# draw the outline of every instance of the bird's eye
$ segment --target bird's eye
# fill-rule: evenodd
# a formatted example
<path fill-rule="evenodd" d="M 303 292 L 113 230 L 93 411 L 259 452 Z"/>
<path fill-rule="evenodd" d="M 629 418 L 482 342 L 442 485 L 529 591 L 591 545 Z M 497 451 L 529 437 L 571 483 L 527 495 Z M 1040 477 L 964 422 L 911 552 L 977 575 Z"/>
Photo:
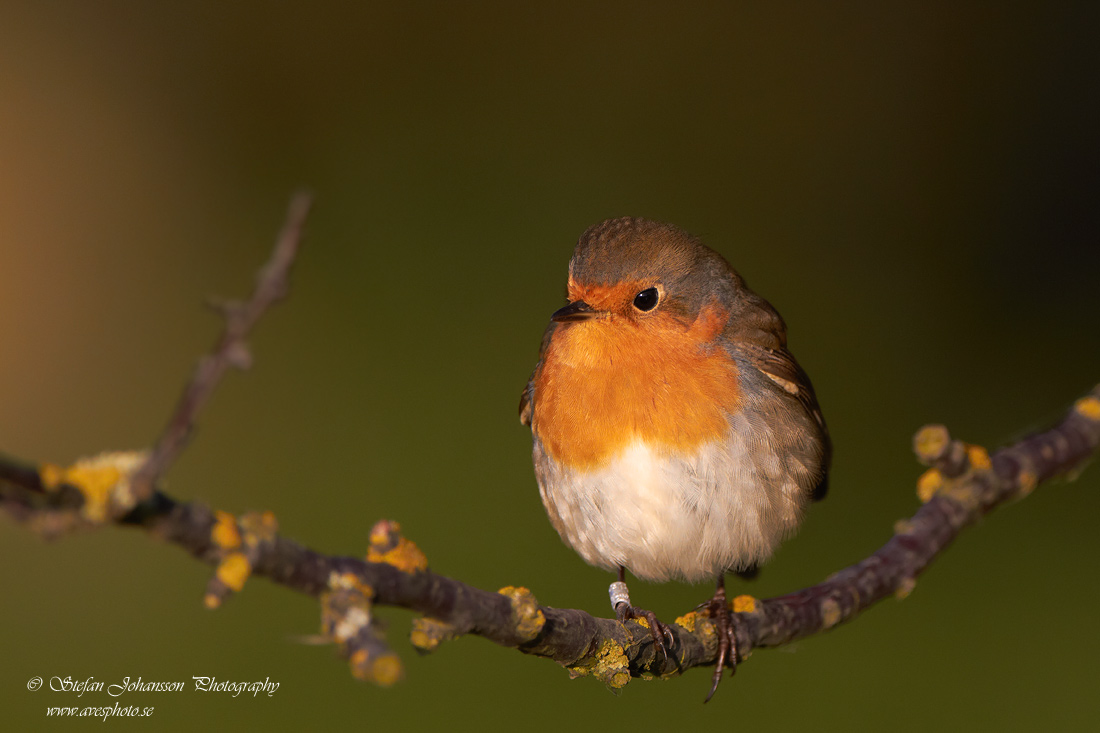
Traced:
<path fill-rule="evenodd" d="M 633 303 L 634 307 L 640 311 L 646 312 L 651 310 L 656 307 L 659 301 L 659 293 L 656 287 L 650 287 L 638 293 L 635 297 Z"/>

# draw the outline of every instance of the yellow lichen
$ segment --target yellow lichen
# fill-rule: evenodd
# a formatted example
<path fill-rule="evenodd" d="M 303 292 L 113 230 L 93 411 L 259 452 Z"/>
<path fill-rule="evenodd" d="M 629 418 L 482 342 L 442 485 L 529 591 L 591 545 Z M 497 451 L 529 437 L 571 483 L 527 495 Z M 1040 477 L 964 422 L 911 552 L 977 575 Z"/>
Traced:
<path fill-rule="evenodd" d="M 403 666 L 399 657 L 393 653 L 387 653 L 379 656 L 374 660 L 371 666 L 370 679 L 376 684 L 382 687 L 391 687 L 403 677 Z"/>
<path fill-rule="evenodd" d="M 373 588 L 354 573 L 349 572 L 341 573 L 332 571 L 328 579 L 328 584 L 331 589 L 338 590 L 349 590 L 354 591 L 361 595 L 365 600 L 369 600 L 373 598 L 375 593 Z"/>
<path fill-rule="evenodd" d="M 895 590 L 895 596 L 899 601 L 905 598 L 915 589 L 916 581 L 913 577 L 906 577 L 901 580 Z"/>
<path fill-rule="evenodd" d="M 913 531 L 913 523 L 908 519 L 899 519 L 894 524 L 894 534 L 907 534 Z"/>
<path fill-rule="evenodd" d="M 572 677 L 591 675 L 601 679 L 609 687 L 613 689 L 620 689 L 628 683 L 630 678 L 628 661 L 623 646 L 612 640 L 608 639 L 603 642 L 594 654 L 585 658 L 578 664 L 568 668 Z"/>
<path fill-rule="evenodd" d="M 364 681 L 368 681 L 383 687 L 390 687 L 403 677 L 403 666 L 399 657 L 391 652 L 385 652 L 372 658 L 368 651 L 364 649 L 359 649 L 350 656 L 349 663 L 353 676 Z"/>
<path fill-rule="evenodd" d="M 218 547 L 224 550 L 230 550 L 240 548 L 242 540 L 235 517 L 227 512 L 221 511 L 215 511 L 216 521 L 211 531 L 211 539 Z"/>
<path fill-rule="evenodd" d="M 1093 421 L 1100 421 L 1100 399 L 1092 396 L 1088 396 L 1078 400 L 1075 404 L 1075 410 L 1080 414 Z"/>
<path fill-rule="evenodd" d="M 984 447 L 976 445 L 967 445 L 967 453 L 970 465 L 973 469 L 982 471 L 991 469 L 991 460 L 988 452 Z"/>
<path fill-rule="evenodd" d="M 48 491 L 54 491 L 63 483 L 65 469 L 54 464 L 45 463 L 39 467 L 39 476 L 44 488 Z"/>
<path fill-rule="evenodd" d="M 695 632 L 698 615 L 694 610 L 685 614 L 675 619 L 674 624 L 682 627 L 693 634 Z"/>
<path fill-rule="evenodd" d="M 242 552 L 231 552 L 224 557 L 219 564 L 216 571 L 216 578 L 233 591 L 240 591 L 251 572 L 251 565 L 247 557 Z"/>
<path fill-rule="evenodd" d="M 263 512 L 248 512 L 241 517 L 239 525 L 243 533 L 243 541 L 250 546 L 255 546 L 263 542 L 269 542 L 275 539 L 278 529 L 278 523 L 273 511 Z"/>
<path fill-rule="evenodd" d="M 752 613 L 755 611 L 756 603 L 756 599 L 749 595 L 739 595 L 732 600 L 732 610 L 736 613 Z"/>
<path fill-rule="evenodd" d="M 937 469 L 932 468 L 926 471 L 917 481 L 917 493 L 918 497 L 922 503 L 926 503 L 937 493 L 942 489 L 944 482 L 942 473 Z"/>
<path fill-rule="evenodd" d="M 455 626 L 436 619 L 424 617 L 412 620 L 412 629 L 410 635 L 410 641 L 414 647 L 423 652 L 432 652 L 444 641 L 455 639 Z"/>
<path fill-rule="evenodd" d="M 841 610 L 838 604 L 834 599 L 826 598 L 821 604 L 821 616 L 824 629 L 829 629 L 837 625 L 841 619 Z"/>
<path fill-rule="evenodd" d="M 530 641 L 538 636 L 546 622 L 545 616 L 539 608 L 539 604 L 528 588 L 508 586 L 503 588 L 497 592 L 508 598 L 512 607 L 512 620 L 516 634 L 523 641 Z"/>
<path fill-rule="evenodd" d="M 946 429 L 941 425 L 930 425 L 920 429 L 914 438 L 914 448 L 919 457 L 926 460 L 930 460 L 934 457 L 942 454 L 945 449 L 950 438 Z"/>
<path fill-rule="evenodd" d="M 204 597 L 203 601 L 206 608 L 213 610 L 219 608 L 222 602 L 220 597 L 213 593 L 206 593 Z"/>
<path fill-rule="evenodd" d="M 50 464 L 43 464 L 39 470 L 40 479 L 47 490 L 56 490 L 62 483 L 71 485 L 83 495 L 84 501 L 80 513 L 91 522 L 104 522 L 114 513 L 131 508 L 136 501 L 130 490 L 130 476 L 146 461 L 147 453 L 139 451 L 122 452 L 106 452 L 90 457 L 80 459 L 70 467 L 63 468 Z"/>

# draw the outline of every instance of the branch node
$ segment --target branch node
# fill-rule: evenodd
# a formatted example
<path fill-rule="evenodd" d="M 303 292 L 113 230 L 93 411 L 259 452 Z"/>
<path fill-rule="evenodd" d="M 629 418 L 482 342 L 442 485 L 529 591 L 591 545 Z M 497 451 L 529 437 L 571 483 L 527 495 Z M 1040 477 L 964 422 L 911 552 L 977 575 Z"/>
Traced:
<path fill-rule="evenodd" d="M 457 629 L 454 625 L 429 617 L 413 618 L 410 639 L 411 644 L 421 653 L 425 654 L 433 652 L 445 641 L 450 641 L 458 637 Z"/>
<path fill-rule="evenodd" d="M 272 512 L 251 512 L 244 515 L 238 520 L 227 512 L 216 511 L 209 535 L 219 560 L 214 576 L 208 584 L 203 601 L 208 609 L 217 609 L 232 594 L 242 590 L 254 567 L 269 545 L 277 538 L 278 523 Z"/>
<path fill-rule="evenodd" d="M 252 354 L 248 345 L 243 342 L 235 342 L 226 349 L 226 359 L 229 364 L 238 370 L 245 371 L 251 368 L 253 361 Z"/>
<path fill-rule="evenodd" d="M 375 592 L 371 586 L 365 583 L 354 573 L 340 573 L 334 572 L 329 575 L 328 590 L 321 594 L 322 632 L 338 644 L 345 645 L 351 642 L 364 629 L 371 624 L 373 603 Z"/>
<path fill-rule="evenodd" d="M 373 618 L 373 602 L 376 591 L 354 573 L 348 572 L 341 573 L 333 571 L 328 578 L 328 590 L 321 593 L 322 633 L 340 646 L 341 652 L 348 660 L 352 674 L 357 678 L 385 687 L 395 684 L 403 675 L 403 666 L 398 656 L 388 648 Z"/>
<path fill-rule="evenodd" d="M 539 607 L 537 600 L 530 590 L 524 587 L 506 586 L 497 592 L 508 598 L 512 607 L 512 613 L 511 618 L 518 645 L 534 640 L 541 632 L 546 622 L 545 616 Z"/>
<path fill-rule="evenodd" d="M 913 447 L 919 462 L 936 469 L 949 478 L 958 476 L 965 472 L 967 467 L 967 453 L 965 445 L 959 441 L 952 439 L 946 427 L 942 425 L 929 425 L 920 429 L 914 437 Z"/>
<path fill-rule="evenodd" d="M 396 521 L 382 520 L 375 524 L 370 533 L 370 544 L 366 558 L 367 562 L 388 564 L 407 574 L 413 574 L 427 570 L 428 564 L 426 556 L 413 542 L 400 535 L 400 526 Z"/>
<path fill-rule="evenodd" d="M 386 647 L 380 638 L 366 630 L 363 639 L 349 656 L 349 665 L 353 675 L 358 679 L 371 682 L 381 687 L 391 687 L 404 677 L 404 669 L 400 658 Z"/>

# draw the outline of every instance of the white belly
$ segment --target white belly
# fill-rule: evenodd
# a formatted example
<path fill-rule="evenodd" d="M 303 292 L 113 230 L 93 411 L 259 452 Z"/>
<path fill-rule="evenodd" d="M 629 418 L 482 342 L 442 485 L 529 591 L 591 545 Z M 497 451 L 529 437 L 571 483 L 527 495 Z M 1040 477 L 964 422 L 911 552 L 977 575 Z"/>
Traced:
<path fill-rule="evenodd" d="M 805 478 L 810 471 L 788 455 L 770 448 L 767 441 L 754 442 L 751 459 L 737 430 L 725 440 L 708 443 L 690 458 L 674 457 L 665 449 L 636 441 L 603 467 L 587 472 L 566 469 L 545 454 L 536 438 L 534 451 L 541 496 L 552 522 L 565 542 L 591 564 L 610 570 L 623 566 L 642 579 L 662 581 L 677 577 L 694 582 L 765 561 L 780 541 L 796 529 L 806 497 L 793 477 Z"/>

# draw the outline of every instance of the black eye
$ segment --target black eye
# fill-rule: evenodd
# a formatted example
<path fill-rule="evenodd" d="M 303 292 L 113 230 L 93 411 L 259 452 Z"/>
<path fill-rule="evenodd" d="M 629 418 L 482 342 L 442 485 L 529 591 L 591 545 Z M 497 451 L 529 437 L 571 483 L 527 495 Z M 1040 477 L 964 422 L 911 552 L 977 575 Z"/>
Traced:
<path fill-rule="evenodd" d="M 652 310 L 658 304 L 659 298 L 658 288 L 652 287 L 639 292 L 635 297 L 633 303 L 634 307 L 643 312 Z"/>

